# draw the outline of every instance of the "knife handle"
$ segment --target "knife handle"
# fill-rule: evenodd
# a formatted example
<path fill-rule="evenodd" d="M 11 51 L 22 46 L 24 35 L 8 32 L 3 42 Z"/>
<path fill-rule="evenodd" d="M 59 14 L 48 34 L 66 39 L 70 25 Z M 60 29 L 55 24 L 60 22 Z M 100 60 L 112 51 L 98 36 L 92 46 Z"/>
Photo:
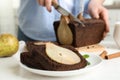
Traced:
<path fill-rule="evenodd" d="M 73 15 L 68 12 L 57 3 L 56 4 L 55 0 L 52 0 L 52 4 L 54 7 L 56 9 L 62 14 L 64 13 L 68 15 L 69 16 L 70 15 L 72 21 L 75 21 L 79 23 L 83 26 L 86 26 L 82 23 L 84 22 L 82 22 L 77 18 L 73 16 Z M 61 10 L 61 8 L 62 8 L 62 9 Z M 62 12 L 63 13 L 61 13 L 61 12 Z"/>
<path fill-rule="evenodd" d="M 54 8 L 58 8 L 59 5 L 57 5 L 59 4 L 54 1 L 56 0 L 52 0 L 52 6 L 53 4 Z"/>

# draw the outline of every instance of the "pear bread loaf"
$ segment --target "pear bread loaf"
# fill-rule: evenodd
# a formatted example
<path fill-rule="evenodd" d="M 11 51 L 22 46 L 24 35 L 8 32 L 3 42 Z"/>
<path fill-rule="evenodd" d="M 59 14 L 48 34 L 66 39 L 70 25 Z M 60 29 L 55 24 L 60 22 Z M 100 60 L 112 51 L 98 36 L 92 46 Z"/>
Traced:
<path fill-rule="evenodd" d="M 63 71 L 74 70 L 83 68 L 87 66 L 87 60 L 84 58 L 83 57 L 76 49 L 71 46 L 66 45 L 68 46 L 63 45 L 65 46 L 60 46 L 54 43 L 50 42 L 27 42 L 27 46 L 28 52 L 22 52 L 20 56 L 20 59 L 23 64 L 27 66 L 32 68 L 44 70 L 57 71 Z"/>
<path fill-rule="evenodd" d="M 68 28 L 65 29 L 65 28 L 62 28 L 63 29 L 63 31 L 61 30 L 61 35 L 59 36 L 60 33 L 60 30 L 58 30 L 59 29 L 60 25 L 63 25 L 65 21 L 63 22 L 63 24 L 61 23 L 61 21 L 56 21 L 54 22 L 54 31 L 55 31 L 56 38 L 58 43 L 59 42 L 60 44 L 62 44 L 62 40 L 68 39 L 66 42 L 69 42 L 70 40 L 72 41 L 70 44 L 71 45 L 75 47 L 83 47 L 83 46 L 87 46 L 87 45 L 93 45 L 93 44 L 96 44 L 99 43 L 103 39 L 103 34 L 105 30 L 105 22 L 103 20 L 100 19 L 86 19 L 82 21 L 84 23 L 85 26 L 82 26 L 82 25 L 74 21 L 71 21 L 67 24 L 69 27 L 70 30 L 68 30 Z M 69 34 L 66 32 L 67 34 L 64 34 L 65 32 L 63 33 L 63 31 L 69 31 L 69 33 L 70 33 L 70 30 L 71 30 L 72 35 L 71 34 Z M 62 39 L 62 37 L 60 37 L 66 35 L 65 39 Z M 72 36 L 72 38 L 69 38 L 69 36 L 71 37 Z M 64 26 L 65 27 L 65 26 Z M 70 36 L 71 35 L 71 36 Z M 69 39 L 68 38 L 69 38 Z"/>

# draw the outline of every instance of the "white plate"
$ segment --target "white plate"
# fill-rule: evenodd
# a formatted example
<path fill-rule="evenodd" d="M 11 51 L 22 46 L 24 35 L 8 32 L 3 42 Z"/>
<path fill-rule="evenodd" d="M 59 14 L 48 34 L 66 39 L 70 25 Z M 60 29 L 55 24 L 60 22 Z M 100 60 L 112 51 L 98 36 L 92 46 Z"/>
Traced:
<path fill-rule="evenodd" d="M 84 68 L 76 70 L 64 71 L 51 71 L 45 70 L 35 69 L 28 67 L 20 62 L 20 61 L 19 59 L 20 65 L 21 67 L 33 73 L 34 73 L 46 76 L 60 76 L 58 77 L 66 76 L 70 76 L 80 74 L 91 71 L 94 69 L 97 69 L 100 65 L 102 63 L 102 59 L 98 56 L 94 54 L 89 53 L 89 58 L 87 58 L 87 61 L 90 62 L 90 65 L 89 65 Z M 18 52 L 21 53 L 25 46 L 25 42 L 21 41 L 18 43 L 20 43 L 20 47 Z M 21 54 L 17 55 L 16 56 L 17 60 L 19 58 L 17 57 L 21 57 L 19 55 Z M 81 54 L 83 54 L 82 52 Z"/>
<path fill-rule="evenodd" d="M 60 76 L 58 77 L 63 76 L 70 76 L 80 74 L 91 71 L 94 69 L 98 68 L 100 65 L 102 61 L 103 60 L 99 57 L 93 54 L 89 54 L 90 57 L 87 59 L 90 63 L 90 65 L 89 65 L 84 68 L 76 70 L 64 71 L 51 71 L 45 70 L 35 69 L 28 67 L 25 65 L 21 63 L 20 64 L 21 67 L 31 72 L 42 75 L 49 76 Z"/>

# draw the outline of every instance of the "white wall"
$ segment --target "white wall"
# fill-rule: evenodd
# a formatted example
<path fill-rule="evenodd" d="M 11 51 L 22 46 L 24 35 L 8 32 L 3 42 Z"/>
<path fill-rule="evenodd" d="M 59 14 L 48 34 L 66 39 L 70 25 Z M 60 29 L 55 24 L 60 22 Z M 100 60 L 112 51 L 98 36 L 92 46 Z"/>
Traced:
<path fill-rule="evenodd" d="M 21 0 L 14 0 L 12 1 L 13 3 L 13 8 L 17 9 L 19 7 L 20 1 Z"/>
<path fill-rule="evenodd" d="M 15 16 L 16 15 L 15 12 L 16 10 L 14 9 L 17 9 L 19 5 L 19 0 L 0 0 L 0 33 L 10 33 L 16 36 L 17 34 L 17 26 L 14 24 L 16 23 Z"/>
<path fill-rule="evenodd" d="M 110 5 L 120 3 L 120 0 L 105 0 L 104 5 Z"/>
<path fill-rule="evenodd" d="M 104 5 L 109 5 L 113 4 L 113 0 L 105 0 Z"/>

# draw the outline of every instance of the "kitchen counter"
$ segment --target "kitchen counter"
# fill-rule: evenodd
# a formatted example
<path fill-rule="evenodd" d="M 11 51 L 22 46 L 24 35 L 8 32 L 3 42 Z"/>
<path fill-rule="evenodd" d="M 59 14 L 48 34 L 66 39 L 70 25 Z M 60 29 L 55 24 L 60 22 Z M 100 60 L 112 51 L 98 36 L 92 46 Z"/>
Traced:
<path fill-rule="evenodd" d="M 103 5 L 108 9 L 120 9 L 120 1 L 111 1 L 111 4 L 108 5 Z M 107 4 L 107 2 L 105 3 Z"/>
<path fill-rule="evenodd" d="M 120 9 L 120 4 L 118 5 L 113 5 L 115 4 L 111 5 L 106 5 L 105 7 L 108 9 Z"/>
<path fill-rule="evenodd" d="M 120 75 L 119 77 L 120 71 L 120 57 L 118 58 L 113 59 L 109 60 L 103 60 L 102 63 L 99 68 L 96 69 L 96 68 L 93 70 L 92 71 L 81 74 L 76 75 L 72 76 L 64 77 L 54 77 L 44 76 L 33 73 L 30 72 L 24 69 L 19 65 L 19 61 L 17 60 L 15 56 L 11 56 L 13 57 L 0 58 L 0 80 L 120 80 Z M 114 52 L 120 51 L 120 50 L 117 46 L 113 40 L 112 41 L 104 40 L 100 43 L 100 44 L 104 45 L 107 49 L 111 49 Z"/>

